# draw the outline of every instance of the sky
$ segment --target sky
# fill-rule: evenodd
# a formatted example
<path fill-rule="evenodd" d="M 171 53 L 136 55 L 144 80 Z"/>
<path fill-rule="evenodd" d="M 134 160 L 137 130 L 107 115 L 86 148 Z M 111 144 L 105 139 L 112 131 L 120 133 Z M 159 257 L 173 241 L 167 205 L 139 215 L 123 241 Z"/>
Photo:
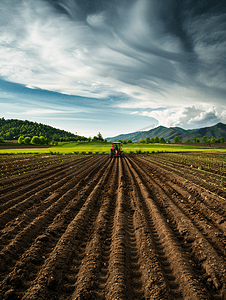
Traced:
<path fill-rule="evenodd" d="M 32 121 L 49 125 L 88 137 L 97 135 L 100 131 L 104 138 L 141 130 L 147 130 L 162 125 L 167 127 L 176 126 L 189 129 L 211 126 L 219 122 L 226 123 L 226 0 L 69 0 L 0 0 L 0 117 Z"/>

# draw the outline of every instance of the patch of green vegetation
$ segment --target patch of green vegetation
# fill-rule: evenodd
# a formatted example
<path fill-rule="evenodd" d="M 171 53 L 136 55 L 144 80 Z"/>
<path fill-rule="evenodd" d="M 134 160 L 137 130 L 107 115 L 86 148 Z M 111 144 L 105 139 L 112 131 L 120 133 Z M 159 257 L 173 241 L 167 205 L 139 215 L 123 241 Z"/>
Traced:
<path fill-rule="evenodd" d="M 63 143 L 59 145 L 49 148 L 45 148 L 13 149 L 0 149 L 0 154 L 50 154 L 54 155 L 61 154 L 89 154 L 89 155 L 98 153 L 102 154 L 104 153 L 108 154 L 110 151 L 112 143 L 108 142 L 72 142 L 68 143 Z M 121 147 L 125 153 L 162 153 L 185 152 L 197 152 L 210 151 L 210 149 L 205 147 L 187 146 L 183 145 L 163 144 L 143 144 L 135 143 L 131 144 L 129 143 Z M 226 149 L 213 149 L 216 151 L 225 153 Z"/>

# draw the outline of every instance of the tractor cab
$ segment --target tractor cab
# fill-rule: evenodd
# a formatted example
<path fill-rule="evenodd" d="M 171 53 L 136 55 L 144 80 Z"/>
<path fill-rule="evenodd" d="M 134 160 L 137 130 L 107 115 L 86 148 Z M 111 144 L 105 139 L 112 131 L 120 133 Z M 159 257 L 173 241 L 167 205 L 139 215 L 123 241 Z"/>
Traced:
<path fill-rule="evenodd" d="M 123 154 L 122 148 L 121 144 L 123 143 L 120 142 L 114 142 L 113 141 L 112 146 L 109 156 L 112 157 L 121 157 Z"/>

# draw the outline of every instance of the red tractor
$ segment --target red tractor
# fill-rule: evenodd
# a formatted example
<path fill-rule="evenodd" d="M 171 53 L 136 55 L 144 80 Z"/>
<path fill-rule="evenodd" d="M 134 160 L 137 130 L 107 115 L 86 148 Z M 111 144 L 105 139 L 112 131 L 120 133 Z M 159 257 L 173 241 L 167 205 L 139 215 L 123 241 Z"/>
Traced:
<path fill-rule="evenodd" d="M 113 142 L 112 145 L 112 147 L 109 154 L 110 158 L 115 157 L 120 157 L 124 156 L 124 152 L 122 150 L 121 146 L 121 142 Z"/>

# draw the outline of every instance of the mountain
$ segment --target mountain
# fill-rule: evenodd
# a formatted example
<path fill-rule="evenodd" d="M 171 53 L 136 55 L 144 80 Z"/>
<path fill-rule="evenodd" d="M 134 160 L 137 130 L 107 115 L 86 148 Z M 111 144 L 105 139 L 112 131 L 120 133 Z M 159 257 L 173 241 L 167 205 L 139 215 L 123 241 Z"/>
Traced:
<path fill-rule="evenodd" d="M 13 140 L 13 139 L 17 140 L 22 135 L 26 137 L 27 136 L 33 137 L 34 136 L 43 136 L 48 138 L 48 140 L 63 141 L 68 141 L 87 140 L 87 138 L 73 134 L 69 132 L 63 130 L 57 129 L 48 125 L 45 125 L 40 123 L 28 121 L 27 120 L 25 121 L 14 119 L 5 120 L 4 118 L 0 118 L 0 138 L 1 136 L 6 140 Z"/>
<path fill-rule="evenodd" d="M 162 137 L 167 141 L 169 138 L 171 142 L 175 138 L 173 137 L 178 136 L 182 142 L 186 142 L 189 139 L 193 141 L 195 137 L 201 140 L 203 136 L 207 136 L 207 139 L 211 139 L 212 135 L 216 138 L 225 137 L 226 139 L 226 125 L 222 123 L 219 123 L 213 126 L 196 129 L 192 129 L 186 130 L 182 128 L 178 127 L 170 127 L 168 128 L 163 126 L 159 126 L 155 128 L 148 131 L 140 131 L 132 133 L 126 134 L 122 134 L 114 137 L 110 137 L 106 139 L 109 141 L 115 142 L 119 139 L 125 140 L 132 139 L 133 142 L 137 142 L 141 139 L 145 139 L 146 137 L 150 137 L 150 138 L 158 136 L 159 138 Z"/>

